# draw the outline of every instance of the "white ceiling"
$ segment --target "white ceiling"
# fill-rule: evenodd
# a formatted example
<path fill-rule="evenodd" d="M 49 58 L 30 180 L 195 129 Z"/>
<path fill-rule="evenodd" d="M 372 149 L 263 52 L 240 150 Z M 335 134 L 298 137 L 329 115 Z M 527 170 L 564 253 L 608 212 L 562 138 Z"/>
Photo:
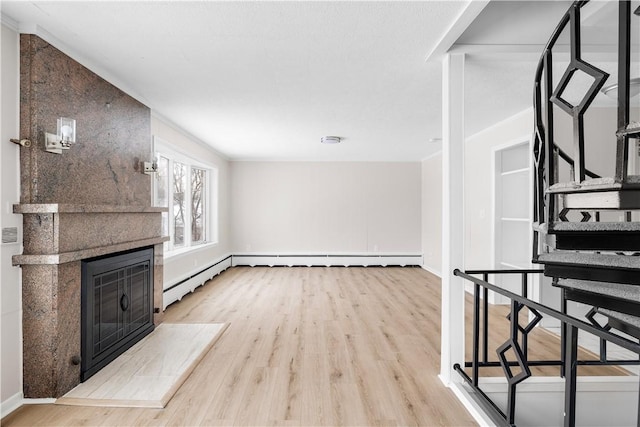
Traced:
<path fill-rule="evenodd" d="M 167 1 L 84 1 L 64 2 L 42 1 L 1 1 L 2 14 L 25 32 L 34 32 L 149 106 L 152 110 L 232 159 L 341 160 L 376 161 L 418 161 L 441 149 L 427 140 L 441 135 L 441 65 L 437 58 L 425 62 L 425 58 L 451 30 L 469 2 L 452 0 L 404 2 L 314 1 L 261 2 Z M 567 2 L 497 2 L 491 2 L 458 41 L 457 49 L 469 52 L 466 70 L 467 106 L 466 129 L 471 134 L 530 106 L 534 68 L 542 47 L 566 8 Z M 340 145 L 323 145 L 318 141 L 326 134 L 345 138 Z"/>

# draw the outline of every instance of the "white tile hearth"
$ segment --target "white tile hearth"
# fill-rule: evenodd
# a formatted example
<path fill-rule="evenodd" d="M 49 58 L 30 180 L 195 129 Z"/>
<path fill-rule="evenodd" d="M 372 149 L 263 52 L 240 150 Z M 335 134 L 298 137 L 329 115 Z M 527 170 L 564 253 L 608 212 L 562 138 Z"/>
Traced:
<path fill-rule="evenodd" d="M 162 323 L 150 334 L 93 376 L 73 389 L 57 400 L 55 404 L 91 406 L 163 408 L 179 388 L 202 358 L 211 348 L 227 327 L 227 323 L 203 324 L 168 324 Z"/>

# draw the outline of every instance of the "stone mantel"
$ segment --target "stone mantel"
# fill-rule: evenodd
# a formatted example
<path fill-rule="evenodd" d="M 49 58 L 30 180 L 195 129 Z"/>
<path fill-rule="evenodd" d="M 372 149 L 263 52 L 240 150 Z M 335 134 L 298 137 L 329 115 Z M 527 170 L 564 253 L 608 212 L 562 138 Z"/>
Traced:
<path fill-rule="evenodd" d="M 99 205 L 65 204 L 14 204 L 13 213 L 27 215 L 36 215 L 37 221 L 24 221 L 32 225 L 29 230 L 42 234 L 42 221 L 47 222 L 48 214 L 53 214 L 53 223 L 56 224 L 56 215 L 72 214 L 76 216 L 76 224 L 71 224 L 82 230 L 84 219 L 77 214 L 155 214 L 166 212 L 168 208 L 141 206 Z M 12 256 L 12 265 L 28 265 L 47 264 L 52 265 L 66 263 L 132 249 L 160 244 L 169 240 L 169 236 L 153 236 L 153 237 L 124 241 L 106 245 L 102 242 L 94 241 L 95 247 L 77 249 L 72 251 L 52 253 L 28 253 Z M 58 229 L 53 237 L 59 240 L 60 230 Z M 36 252 L 46 251 L 41 246 Z M 34 231 L 33 223 L 39 225 Z M 100 237 L 93 235 L 94 239 Z M 120 226 L 124 225 L 119 222 Z"/>
<path fill-rule="evenodd" d="M 113 205 L 97 205 L 75 204 L 64 204 L 51 203 L 47 204 L 13 204 L 13 212 L 17 214 L 50 213 L 151 213 L 155 212 L 158 213 L 167 212 L 168 208 L 161 207 L 143 206 Z"/>
<path fill-rule="evenodd" d="M 30 247 L 31 251 L 12 257 L 12 265 L 32 265 L 45 264 L 52 265 L 66 263 L 147 246 L 152 246 L 169 240 L 168 236 L 157 235 L 144 238 L 119 241 L 109 244 L 105 244 L 100 235 L 92 234 L 93 247 L 85 247 L 63 252 L 56 252 L 53 241 L 59 243 L 61 233 L 59 224 L 63 221 L 77 229 L 74 233 L 87 231 L 85 227 L 91 220 L 104 223 L 105 220 L 113 220 L 112 215 L 102 218 L 96 214 L 118 214 L 118 226 L 130 229 L 131 225 L 125 222 L 133 220 L 129 216 L 121 214 L 156 214 L 167 212 L 167 208 L 142 206 L 101 205 L 65 204 L 14 204 L 13 213 L 36 216 L 33 220 L 24 219 L 25 225 L 29 223 L 29 229 L 24 233 L 36 233 L 45 239 L 40 239 L 47 247 Z M 57 217 L 72 213 L 74 220 L 66 221 Z M 52 221 L 52 227 L 47 227 L 46 222 Z M 88 221 L 82 214 L 90 214 Z M 50 237 L 41 235 L 50 231 Z M 62 230 L 63 236 L 68 230 Z M 145 215 L 144 220 L 149 219 Z M 133 219 L 134 223 L 139 221 Z"/>
<path fill-rule="evenodd" d="M 161 213 L 166 212 L 167 208 L 144 206 L 61 204 L 16 204 L 13 213 L 23 214 L 24 234 L 24 254 L 13 256 L 13 265 L 42 264 L 60 264 L 126 250 L 163 243 L 168 237 L 162 236 L 161 223 Z"/>
<path fill-rule="evenodd" d="M 16 255 L 12 257 L 12 265 L 16 266 L 33 265 L 54 265 L 72 262 L 104 255 L 142 247 L 153 246 L 169 240 L 168 236 L 156 238 L 134 241 L 116 245 L 104 246 L 97 248 L 71 252 L 49 255 Z"/>

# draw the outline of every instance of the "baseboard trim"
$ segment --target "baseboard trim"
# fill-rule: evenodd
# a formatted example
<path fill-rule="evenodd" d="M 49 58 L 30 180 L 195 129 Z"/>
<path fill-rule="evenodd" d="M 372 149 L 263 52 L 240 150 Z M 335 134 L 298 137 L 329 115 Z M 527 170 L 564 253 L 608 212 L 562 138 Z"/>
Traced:
<path fill-rule="evenodd" d="M 460 383 L 453 382 L 447 386 L 479 425 L 483 427 L 494 427 L 498 424 L 487 414 L 483 410 L 473 397 L 470 395 L 468 390 Z"/>
<path fill-rule="evenodd" d="M 4 401 L 0 403 L 0 418 L 3 418 L 10 414 L 14 411 L 22 406 L 24 402 L 23 393 L 21 392 L 15 394 Z"/>
<path fill-rule="evenodd" d="M 55 398 L 24 398 L 22 402 L 24 404 L 36 405 L 43 404 L 54 404 L 57 399 Z"/>
<path fill-rule="evenodd" d="M 260 253 L 238 253 L 224 255 L 205 267 L 201 267 L 180 277 L 165 285 L 163 292 L 163 311 L 169 305 L 181 299 L 212 278 L 232 266 L 286 266 L 290 267 L 297 266 L 346 266 L 422 266 L 423 258 L 421 254 L 394 254 L 390 253 L 384 254 L 348 253 L 344 254 L 298 254 L 292 253 L 288 254 Z"/>
<path fill-rule="evenodd" d="M 418 254 L 265 254 L 254 253 L 250 254 L 234 254 L 232 257 L 232 266 L 287 266 L 291 267 L 298 266 L 324 266 L 328 267 L 335 266 L 341 266 L 345 267 L 354 266 L 418 266 L 422 265 L 422 255 Z"/>
<path fill-rule="evenodd" d="M 205 267 L 192 272 L 171 284 L 167 288 L 163 290 L 163 311 L 169 305 L 180 300 L 186 295 L 193 292 L 196 288 L 202 285 L 231 266 L 232 264 L 232 255 L 227 255 L 217 260 Z"/>
<path fill-rule="evenodd" d="M 424 264 L 420 266 L 423 268 L 423 269 L 440 278 L 442 278 L 442 275 L 440 271 L 433 268 Z"/>

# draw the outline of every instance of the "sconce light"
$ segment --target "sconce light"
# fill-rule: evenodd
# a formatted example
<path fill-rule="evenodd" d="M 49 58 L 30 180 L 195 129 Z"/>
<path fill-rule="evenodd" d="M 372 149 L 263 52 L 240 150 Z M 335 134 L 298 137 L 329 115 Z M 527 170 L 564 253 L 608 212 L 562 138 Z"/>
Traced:
<path fill-rule="evenodd" d="M 62 117 L 57 120 L 57 134 L 45 133 L 45 151 L 54 153 L 61 154 L 63 149 L 69 149 L 71 145 L 76 142 L 76 120 Z"/>

